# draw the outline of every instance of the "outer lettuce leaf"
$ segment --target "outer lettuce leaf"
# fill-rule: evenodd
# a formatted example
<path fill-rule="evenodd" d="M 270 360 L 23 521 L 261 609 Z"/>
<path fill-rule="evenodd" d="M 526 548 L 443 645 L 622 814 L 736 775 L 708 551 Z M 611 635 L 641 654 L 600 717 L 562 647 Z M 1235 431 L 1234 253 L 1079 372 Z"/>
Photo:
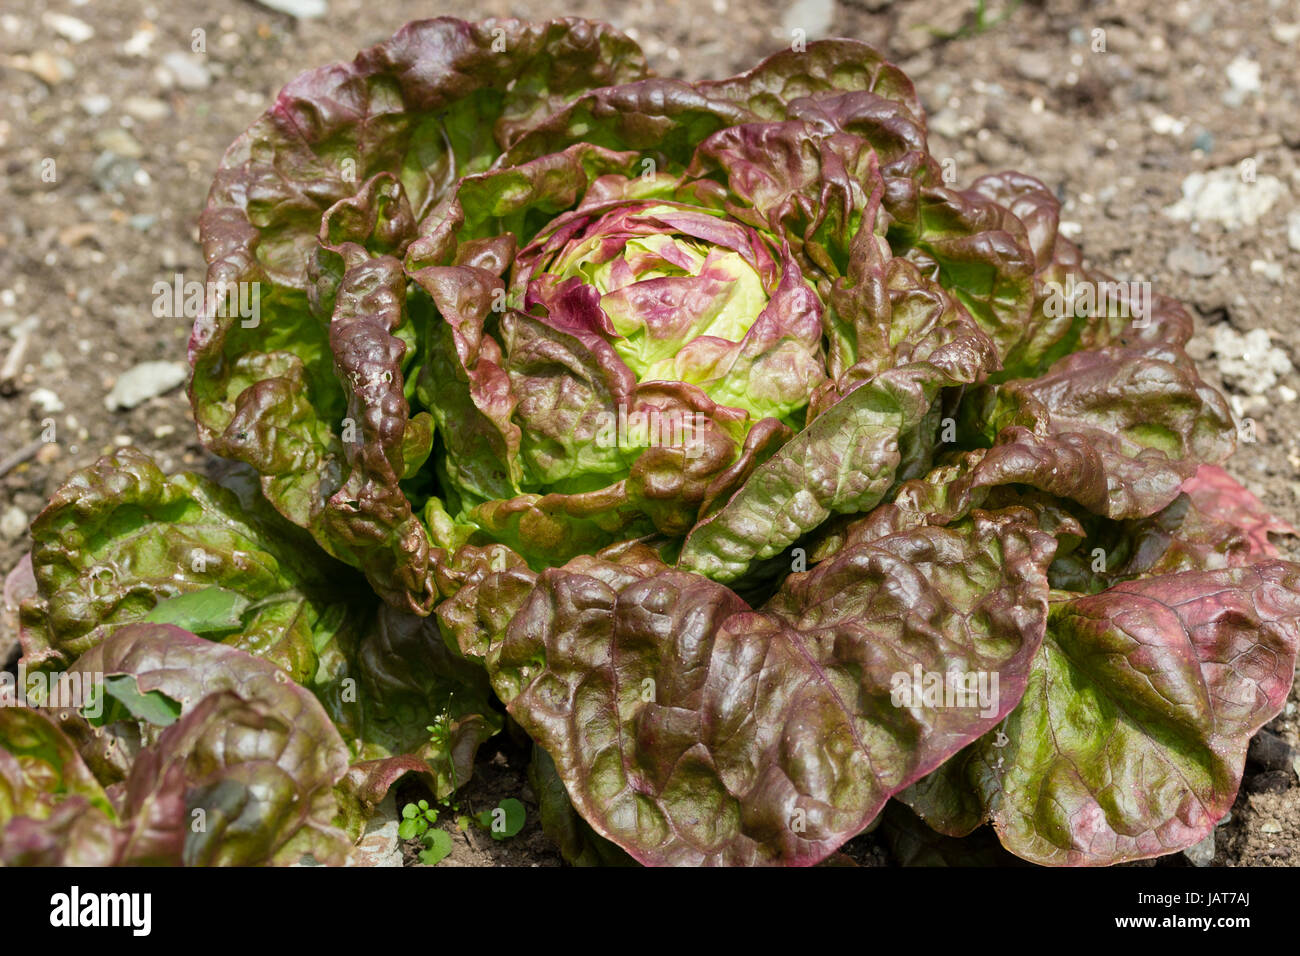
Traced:
<path fill-rule="evenodd" d="M 114 806 L 108 807 L 70 742 L 54 724 L 28 710 L 4 715 L 3 753 L 31 762 L 33 729 L 44 728 L 40 759 L 55 769 L 54 753 L 62 754 L 62 784 L 45 790 L 68 795 L 49 812 L 13 817 L 0 835 L 0 858 L 9 863 L 56 865 L 168 864 L 235 865 L 296 862 L 307 852 L 324 862 L 341 862 L 349 843 L 332 822 L 337 809 L 333 790 L 349 766 L 346 747 L 318 702 L 272 664 L 165 624 L 134 624 L 123 627 L 81 657 L 71 670 L 76 675 L 131 675 L 143 694 L 159 692 L 181 704 L 181 718 L 157 734 L 136 756 L 127 779 L 115 788 Z"/>
<path fill-rule="evenodd" d="M 891 102 L 917 123 L 924 124 L 924 114 L 912 83 L 902 70 L 885 60 L 879 51 L 853 40 L 833 39 L 808 44 L 803 51 L 783 50 L 771 56 L 752 69 L 733 78 L 696 83 L 697 88 L 712 96 L 741 104 L 756 116 L 768 120 L 787 119 L 792 104 L 835 99 L 839 93 L 861 91 Z"/>
<path fill-rule="evenodd" d="M 603 838 L 592 829 L 575 810 L 570 802 L 563 783 L 556 770 L 554 762 L 545 750 L 534 746 L 529 768 L 529 781 L 538 798 L 540 819 L 544 831 L 559 849 L 565 861 L 575 866 L 635 866 L 636 862 L 615 844 Z"/>
<path fill-rule="evenodd" d="M 1046 620 L 1046 568 L 1055 542 L 1026 523 L 1031 514 L 1023 510 L 976 517 L 962 528 L 922 529 L 865 543 L 806 573 L 793 575 L 765 609 L 753 612 L 725 586 L 666 567 L 646 553 L 626 552 L 619 562 L 587 557 L 547 572 L 486 657 L 495 688 L 515 718 L 551 756 L 575 806 L 593 827 L 646 864 L 814 864 L 872 821 L 888 798 L 999 721 L 1019 697 Z M 999 674 L 1000 691 L 986 708 L 937 706 L 919 699 L 897 707 L 890 694 L 915 665 L 932 672 L 989 672 Z"/>
<path fill-rule="evenodd" d="M 39 710 L 9 704 L 0 708 L 0 827 L 17 817 L 45 820 L 62 800 L 80 797 L 91 807 L 109 815 L 113 813 L 112 805 L 100 784 L 78 753 L 74 745 L 52 720 Z"/>
<path fill-rule="evenodd" d="M 1053 587 L 1084 593 L 1096 592 L 1122 580 L 1192 570 L 1209 570 L 1244 566 L 1265 558 L 1277 558 L 1278 550 L 1269 539 L 1269 534 L 1296 534 L 1295 529 L 1266 512 L 1259 500 L 1216 465 L 1202 465 L 1194 476 L 1183 483 L 1182 493 L 1173 503 L 1148 518 L 1115 522 L 1104 519 L 1085 519 L 1086 536 L 1063 542 L 1050 571 Z"/>
<path fill-rule="evenodd" d="M 155 789 L 166 790 L 176 774 L 185 779 L 185 806 L 206 809 L 207 832 L 192 832 L 184 819 L 186 862 L 208 864 L 291 863 L 310 852 L 323 862 L 340 859 L 348 843 L 332 822 L 338 809 L 333 789 L 348 769 L 348 750 L 318 700 L 272 664 L 231 647 L 209 642 L 169 625 L 136 624 L 118 629 L 108 640 L 84 654 L 71 669 L 79 674 L 132 675 L 142 693 L 160 692 L 181 705 L 182 716 L 136 759 L 126 785 L 127 816 L 156 807 Z"/>
<path fill-rule="evenodd" d="M 1176 347 L 1155 345 L 1137 348 L 1109 347 L 1067 355 L 1040 378 L 987 387 L 969 394 L 957 416 L 989 446 L 970 452 L 900 489 L 897 499 L 918 513 L 945 520 L 979 506 L 990 488 L 1020 483 L 1078 503 L 1095 513 L 1117 519 L 1146 517 L 1168 505 L 1201 464 L 1221 462 L 1231 454 L 1237 434 L 1224 398 L 1201 381 L 1184 352 Z"/>
<path fill-rule="evenodd" d="M 1193 476 L 1183 483 L 1182 489 L 1189 497 L 1197 512 L 1218 526 L 1226 525 L 1239 531 L 1246 539 L 1245 554 L 1236 560 L 1228 559 L 1228 565 L 1243 564 L 1257 558 L 1273 558 L 1278 556 L 1278 550 L 1271 540 L 1270 534 L 1293 535 L 1300 534 L 1294 527 L 1267 512 L 1260 500 L 1217 465 L 1202 465 Z"/>
<path fill-rule="evenodd" d="M 51 667 L 72 662 L 122 624 L 143 620 L 161 600 L 214 586 L 243 597 L 251 604 L 238 628 L 217 638 L 275 663 L 300 683 L 311 683 L 337 665 L 337 659 L 355 640 L 360 623 L 358 609 L 368 602 L 349 570 L 320 553 L 303 534 L 254 497 L 239 494 L 190 473 L 167 477 L 143 453 L 128 447 L 71 476 L 33 523 L 33 569 L 40 596 L 23 605 L 23 637 L 27 667 Z"/>
<path fill-rule="evenodd" d="M 1122 583 L 1108 590 L 1055 604 L 1024 698 L 997 733 L 985 737 L 901 796 L 934 828 L 958 837 L 988 819 L 994 824 L 1005 847 L 1024 859 L 1043 864 L 1104 865 L 1176 852 L 1201 840 L 1230 808 L 1239 786 L 1249 737 L 1279 710 L 1291 688 L 1300 633 L 1300 568 L 1287 562 L 1265 561 L 1248 567 L 1182 573 Z"/>

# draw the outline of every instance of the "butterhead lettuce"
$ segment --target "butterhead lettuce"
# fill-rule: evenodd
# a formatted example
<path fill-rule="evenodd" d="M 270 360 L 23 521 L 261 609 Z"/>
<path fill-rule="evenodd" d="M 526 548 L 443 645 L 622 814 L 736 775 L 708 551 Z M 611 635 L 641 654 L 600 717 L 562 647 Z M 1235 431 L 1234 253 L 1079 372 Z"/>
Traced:
<path fill-rule="evenodd" d="M 130 794 L 160 787 L 194 801 L 227 779 L 275 778 L 303 807 L 291 821 L 246 820 L 229 843 L 167 840 L 157 853 L 199 862 L 278 861 L 300 848 L 332 853 L 349 817 L 413 769 L 440 795 L 464 782 L 477 746 L 510 719 L 532 739 L 543 820 L 576 862 L 813 865 L 874 823 L 892 798 L 949 838 L 992 822 L 1005 849 L 1039 864 L 1109 864 L 1176 851 L 1203 839 L 1233 801 L 1249 737 L 1280 708 L 1292 684 L 1300 620 L 1300 568 L 1279 559 L 1268 533 L 1286 530 L 1219 467 L 1234 450 L 1236 426 L 1224 397 L 1202 380 L 1186 350 L 1193 322 L 1179 303 L 1100 273 L 1060 231 L 1058 198 L 1035 178 L 1008 171 L 954 189 L 927 147 L 926 118 L 909 79 L 866 44 L 833 39 L 778 53 L 739 77 L 694 83 L 655 77 L 627 36 L 587 20 L 467 22 L 445 18 L 414 23 L 351 62 L 306 72 L 230 147 L 217 171 L 200 228 L 210 283 L 255 283 L 261 312 L 254 322 L 209 303 L 190 339 L 190 395 L 201 441 L 254 479 L 244 499 L 193 476 L 169 477 L 127 452 L 75 478 L 38 521 L 25 641 L 33 664 L 104 668 L 180 700 L 175 728 L 148 732 L 135 769 L 115 769 Z M 130 798 L 107 806 L 93 762 L 73 761 L 74 729 L 10 719 L 0 723 L 0 849 L 19 860 L 50 860 L 75 829 L 22 765 L 24 740 L 42 737 L 78 808 L 92 807 L 106 859 L 137 824 Z M 159 603 L 213 584 L 246 610 L 227 630 L 199 637 L 145 620 Z M 191 779 L 215 720 L 245 727 L 266 757 Z M 251 661 L 292 681 L 293 693 L 257 694 L 221 675 Z M 305 765 L 285 764 L 293 713 L 321 752 Z M 225 559 L 217 572 L 174 567 L 197 544 Z M 168 654 L 201 671 L 199 684 L 167 676 Z"/>

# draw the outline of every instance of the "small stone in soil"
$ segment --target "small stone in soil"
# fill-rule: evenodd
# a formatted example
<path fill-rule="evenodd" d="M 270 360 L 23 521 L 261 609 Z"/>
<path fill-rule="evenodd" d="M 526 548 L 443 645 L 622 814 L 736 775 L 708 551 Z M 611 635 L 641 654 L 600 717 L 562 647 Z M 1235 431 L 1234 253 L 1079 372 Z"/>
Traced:
<path fill-rule="evenodd" d="M 26 532 L 28 525 L 28 516 L 19 506 L 12 505 L 0 515 L 0 538 L 10 541 L 18 539 Z"/>
<path fill-rule="evenodd" d="M 43 413 L 52 414 L 64 411 L 65 405 L 56 393 L 47 388 L 36 388 L 29 396 L 33 404 L 39 408 Z"/>
<path fill-rule="evenodd" d="M 1166 265 L 1170 270 L 1198 277 L 1206 277 L 1214 275 L 1223 266 L 1223 260 L 1212 256 L 1193 243 L 1180 243 L 1172 248 L 1166 256 Z"/>
<path fill-rule="evenodd" d="M 1284 271 L 1282 265 L 1278 263 L 1260 259 L 1255 259 L 1251 261 L 1250 267 L 1252 273 L 1261 275 L 1273 282 L 1280 283 L 1284 277 Z"/>
<path fill-rule="evenodd" d="M 81 98 L 79 104 L 83 111 L 94 118 L 102 115 L 110 109 L 112 105 L 112 101 L 110 97 L 100 94 L 91 94 Z"/>
<path fill-rule="evenodd" d="M 1180 221 L 1218 222 L 1229 230 L 1252 226 L 1289 190 L 1278 177 L 1261 173 L 1248 182 L 1243 179 L 1242 170 L 1235 165 L 1202 172 L 1193 172 L 1186 177 L 1181 186 L 1182 198 L 1164 209 L 1164 213 L 1171 218 Z"/>
<path fill-rule="evenodd" d="M 199 57 L 176 50 L 165 53 L 161 63 L 172 76 L 179 87 L 186 90 L 199 90 L 208 87 L 211 82 L 211 76 L 206 66 Z"/>
<path fill-rule="evenodd" d="M 45 25 L 61 36 L 75 44 L 81 43 L 91 38 L 95 35 L 94 29 L 84 21 L 69 15 L 47 11 L 42 14 L 42 20 Z"/>
<path fill-rule="evenodd" d="M 187 377 L 187 367 L 179 362 L 153 361 L 139 364 L 121 375 L 105 399 L 105 407 L 111 411 L 134 408 L 151 398 L 164 394 L 184 383 Z"/>
<path fill-rule="evenodd" d="M 1215 854 L 1215 837 L 1213 829 L 1203 840 L 1183 851 L 1183 855 L 1193 866 L 1206 867 L 1212 864 Z"/>
<path fill-rule="evenodd" d="M 326 0 L 255 0 L 263 7 L 301 19 L 319 18 L 325 16 L 328 11 L 328 5 Z"/>

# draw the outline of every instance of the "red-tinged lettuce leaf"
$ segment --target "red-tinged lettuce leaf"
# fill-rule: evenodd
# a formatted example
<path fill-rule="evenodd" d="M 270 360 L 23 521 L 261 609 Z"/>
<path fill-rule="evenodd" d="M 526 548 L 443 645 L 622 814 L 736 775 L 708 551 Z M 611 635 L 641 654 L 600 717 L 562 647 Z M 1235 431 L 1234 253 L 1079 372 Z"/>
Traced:
<path fill-rule="evenodd" d="M 1278 557 L 1278 551 L 1269 536 L 1273 534 L 1293 536 L 1300 533 L 1294 527 L 1269 513 L 1258 498 L 1217 465 L 1202 465 L 1193 476 L 1184 482 L 1182 489 L 1200 514 L 1240 530 L 1247 540 L 1247 549 L 1241 564 L 1251 559 Z"/>
<path fill-rule="evenodd" d="M 353 429 L 342 437 L 347 476 L 307 525 L 324 549 L 363 570 L 378 595 L 396 606 L 427 614 L 437 598 L 431 540 L 399 483 L 406 473 L 405 450 L 412 441 L 411 430 L 424 428 L 427 437 L 415 443 L 427 450 L 432 440 L 429 424 L 409 417 L 401 365 L 407 344 L 395 334 L 406 319 L 406 277 L 397 258 L 387 256 L 362 259 L 343 276 L 330 326 L 330 338 L 338 375 L 347 395 L 347 419 Z"/>
<path fill-rule="evenodd" d="M 446 797 L 470 780 L 477 747 L 502 728 L 502 718 L 481 665 L 466 660 L 444 643 L 435 617 L 419 617 L 381 604 L 371 628 L 360 644 L 357 655 L 355 701 L 343 705 L 336 720 L 357 760 L 348 775 L 373 804 L 400 775 L 411 769 L 423 775 L 437 797 Z"/>
<path fill-rule="evenodd" d="M 991 827 L 983 827 L 962 839 L 943 835 L 928 826 L 904 804 L 895 799 L 890 801 L 882 815 L 882 823 L 877 831 L 887 844 L 894 863 L 909 867 L 976 867 L 1029 866 L 1002 847 Z"/>
<path fill-rule="evenodd" d="M 1041 181 L 1017 172 L 1005 172 L 978 178 L 968 192 L 1003 206 L 1023 224 L 1034 257 L 1033 302 L 1027 326 L 1020 340 L 1011 344 L 1003 356 L 1004 370 L 994 376 L 994 381 L 1037 377 L 1065 355 L 1078 350 L 1115 346 L 1165 345 L 1181 349 L 1191 336 L 1192 320 L 1176 301 L 1154 293 L 1145 301 L 1142 288 L 1150 284 L 1119 282 L 1102 272 L 1084 266 L 1079 248 L 1059 234 L 1060 202 Z"/>
<path fill-rule="evenodd" d="M 16 817 L 27 817 L 37 821 L 47 818 L 61 801 L 75 797 L 83 797 L 88 807 L 112 817 L 115 813 L 108 797 L 99 782 L 78 753 L 76 747 L 51 718 L 39 710 L 17 705 L 17 701 L 6 697 L 16 689 L 0 684 L 0 759 L 0 828 Z"/>
<path fill-rule="evenodd" d="M 518 165 L 563 150 L 581 141 L 609 149 L 642 151 L 664 168 L 685 166 L 698 143 L 717 130 L 756 118 L 742 106 L 703 92 L 696 85 L 665 78 L 648 78 L 590 91 L 548 117 L 542 118 L 517 138 L 499 160 L 499 166 Z"/>
<path fill-rule="evenodd" d="M 160 693 L 181 705 L 181 717 L 138 754 L 125 784 L 121 815 L 138 832 L 175 834 L 184 863 L 212 865 L 289 864 L 309 853 L 321 862 L 341 862 L 349 843 L 333 822 L 338 810 L 334 789 L 349 768 L 348 749 L 318 700 L 273 664 L 231 647 L 207 641 L 168 624 L 132 624 L 117 629 L 107 640 L 84 653 L 70 671 L 80 675 L 133 676 L 141 694 Z M 119 862 L 133 862 L 129 844 Z"/>
<path fill-rule="evenodd" d="M 905 255 L 927 274 L 937 274 L 939 282 L 962 304 L 997 347 L 1000 358 L 1004 359 L 1027 333 L 1034 297 L 1035 259 L 1023 224 L 1005 208 L 973 191 L 958 192 L 941 187 L 926 187 L 921 190 L 915 232 L 899 239 L 900 222 L 891 223 L 889 236 L 895 255 Z"/>
<path fill-rule="evenodd" d="M 996 724 L 1017 702 L 1046 622 L 1046 567 L 1055 545 L 1051 537 L 1026 523 L 1033 517 L 1024 509 L 975 517 L 959 528 L 913 530 L 862 544 L 805 573 L 792 575 L 766 608 L 754 612 L 730 590 L 709 580 L 666 567 L 644 552 L 624 554 L 620 562 L 580 557 L 563 568 L 547 570 L 486 658 L 494 686 L 513 716 L 552 757 L 575 807 L 593 828 L 645 864 L 813 864 L 870 823 L 888 798 Z M 909 692 L 914 668 L 943 682 L 949 671 L 985 677 L 982 699 Z"/>
<path fill-rule="evenodd" d="M 215 588 L 239 600 L 240 620 L 210 636 L 273 662 L 300 683 L 311 684 L 336 669 L 355 641 L 363 610 L 372 600 L 352 572 L 315 548 L 308 538 L 251 494 L 243 496 L 192 473 L 165 476 L 145 454 L 127 447 L 72 475 L 33 523 L 32 564 L 38 591 L 23 607 L 25 662 L 29 668 L 67 664 L 100 642 L 118 626 L 142 620 L 166 599 Z"/>
<path fill-rule="evenodd" d="M 888 369 L 859 385 L 819 416 L 753 472 L 725 505 L 692 529 L 682 549 L 678 566 L 726 583 L 743 575 L 754 561 L 773 556 L 836 513 L 866 512 L 877 505 L 894 483 L 912 433 L 923 422 L 942 388 L 973 382 L 983 375 L 989 341 L 976 329 L 936 347 L 924 360 Z"/>
<path fill-rule="evenodd" d="M 1115 519 L 1148 517 L 1171 503 L 1200 465 L 1225 460 L 1234 449 L 1236 433 L 1224 396 L 1202 382 L 1184 351 L 1174 346 L 1154 345 L 1130 348 L 1116 346 L 1066 355 L 1041 377 L 974 389 L 964 399 L 955 419 L 976 444 L 984 445 L 934 469 L 928 476 L 905 484 L 897 493 L 897 502 L 936 521 L 947 520 L 981 505 L 992 488 L 1021 484 L 1076 502 L 1095 514 Z"/>
<path fill-rule="evenodd" d="M 832 279 L 848 269 L 851 242 L 860 229 L 871 230 L 885 186 L 879 172 L 877 154 L 868 140 L 814 124 L 795 120 L 780 123 L 746 124 L 723 129 L 699 144 L 686 176 L 706 180 L 694 186 L 701 196 L 711 196 L 734 217 L 761 225 L 790 244 L 806 271 L 819 270 Z M 707 177 L 723 180 L 725 191 Z"/>
<path fill-rule="evenodd" d="M 393 317 L 328 322 L 346 270 L 364 269 L 352 284 L 361 298 L 377 291 L 375 269 L 358 259 L 400 253 L 417 235 L 416 225 L 464 175 L 487 169 L 510 140 L 536 117 L 591 89 L 640 77 L 646 72 L 637 46 L 611 28 L 577 19 L 530 25 L 512 20 L 476 23 L 442 19 L 411 23 L 386 43 L 362 52 L 353 63 L 314 70 L 289 84 L 269 111 L 229 148 L 216 177 L 200 227 L 211 285 L 235 289 L 233 298 L 219 291 L 208 295 L 190 341 L 191 398 L 201 439 L 214 453 L 255 466 L 271 503 L 334 553 L 373 568 L 372 583 L 398 604 L 426 614 L 430 607 L 426 534 L 384 484 L 390 471 L 402 478 L 407 455 L 430 447 L 431 429 L 405 407 L 402 375 L 415 360 L 394 342 L 413 343 L 417 330 L 394 327 Z M 387 285 L 403 303 L 406 280 L 399 269 Z M 348 412 L 354 428 L 367 431 L 360 450 L 349 439 Z M 253 312 L 239 314 L 239 293 Z"/>
<path fill-rule="evenodd" d="M 1004 846 L 1020 857 L 1041 864 L 1104 865 L 1172 853 L 1199 842 L 1227 812 L 1236 796 L 1250 736 L 1280 710 L 1292 685 L 1300 630 L 1300 568 L 1287 562 L 1265 561 L 1247 567 L 1175 574 L 1118 584 L 1106 591 L 1054 604 L 1046 637 L 1037 656 L 1025 696 L 1003 725 L 900 796 L 933 827 L 947 834 L 961 836 L 987 820 L 993 823 Z"/>
<path fill-rule="evenodd" d="M 59 803 L 47 818 L 39 819 L 23 816 L 16 817 L 0 830 L 0 864 L 8 867 L 21 866 L 43 866 L 100 867 L 114 865 L 121 861 L 123 845 L 127 835 L 117 827 L 111 818 L 80 796 L 72 796 Z M 160 859 L 155 856 L 148 858 L 149 863 L 165 862 L 169 858 L 165 855 Z M 175 862 L 175 855 L 171 854 L 170 861 Z"/>
<path fill-rule="evenodd" d="M 507 374 L 500 344 L 483 330 L 492 312 L 492 302 L 504 285 L 495 273 L 475 266 L 455 266 L 427 266 L 412 276 L 428 295 L 443 322 L 430 324 L 427 359 L 416 382 L 415 396 L 432 414 L 445 453 L 441 460 L 446 483 L 463 500 L 478 502 L 517 495 L 523 475 L 519 451 L 522 431 L 511 419 L 518 401 Z"/>
<path fill-rule="evenodd" d="M 581 867 L 604 866 L 636 866 L 636 861 L 615 844 L 596 833 L 576 811 L 569 800 L 563 781 L 557 773 L 554 762 L 546 751 L 534 745 L 528 772 L 529 783 L 537 796 L 539 817 L 544 832 L 559 850 L 565 861 L 571 865 Z"/>
<path fill-rule="evenodd" d="M 1061 546 L 1048 575 L 1054 588 L 1089 593 L 1102 590 L 1122 580 L 1192 570 L 1211 570 L 1249 565 L 1258 560 L 1279 556 L 1269 534 L 1295 534 L 1295 529 L 1268 513 L 1258 499 L 1217 466 L 1203 464 L 1194 476 L 1183 483 L 1182 492 L 1170 505 L 1150 517 L 1120 521 L 1082 516 L 1081 534 L 1064 537 L 1058 533 Z"/>
<path fill-rule="evenodd" d="M 514 20 L 486 20 L 474 23 L 442 18 L 409 23 L 388 41 L 361 52 L 351 64 L 336 64 L 303 74 L 282 90 L 273 106 L 229 148 L 216 178 L 204 221 L 219 229 L 218 219 L 244 219 L 260 232 L 246 251 L 266 266 L 270 282 L 301 289 L 322 212 L 335 203 L 353 196 L 358 184 L 383 171 L 399 177 L 418 220 L 459 177 L 486 169 L 508 143 L 536 118 L 589 90 L 635 79 L 646 73 L 641 53 L 632 41 L 604 24 L 572 19 L 533 24 Z"/>
<path fill-rule="evenodd" d="M 845 39 L 832 39 L 808 43 L 803 50 L 784 50 L 772 55 L 750 70 L 731 78 L 697 83 L 697 88 L 714 97 L 738 103 L 761 119 L 785 120 L 792 103 L 833 100 L 841 93 L 862 91 L 892 102 L 918 124 L 924 124 L 924 113 L 912 83 L 902 70 L 887 61 L 879 51 L 861 42 Z"/>
<path fill-rule="evenodd" d="M 482 572 L 436 608 L 435 613 L 445 642 L 467 659 L 485 659 L 493 641 L 498 639 L 536 586 L 537 574 L 523 565 L 497 570 L 483 568 Z"/>

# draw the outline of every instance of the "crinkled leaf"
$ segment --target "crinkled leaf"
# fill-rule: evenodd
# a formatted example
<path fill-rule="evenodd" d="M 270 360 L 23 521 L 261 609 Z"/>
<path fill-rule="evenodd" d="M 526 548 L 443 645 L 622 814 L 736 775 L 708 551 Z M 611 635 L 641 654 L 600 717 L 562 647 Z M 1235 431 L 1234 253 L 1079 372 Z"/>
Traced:
<path fill-rule="evenodd" d="M 236 865 L 263 862 L 290 863 L 311 852 L 318 860 L 339 859 L 347 843 L 332 822 L 337 809 L 334 788 L 348 769 L 347 748 L 318 701 L 273 664 L 237 649 L 203 639 L 167 624 L 134 624 L 119 628 L 105 641 L 85 653 L 72 668 L 72 673 L 130 676 L 144 695 L 157 691 L 181 704 L 181 717 L 138 755 L 126 783 L 123 816 L 135 826 L 180 833 L 185 863 Z M 203 809 L 206 829 L 192 828 L 193 810 Z"/>
<path fill-rule="evenodd" d="M 869 823 L 889 797 L 997 722 L 1017 701 L 1046 619 L 1046 566 L 1055 543 L 1027 524 L 1028 511 L 979 516 L 960 529 L 921 529 L 864 543 L 807 573 L 793 575 L 764 611 L 752 611 L 726 587 L 642 557 L 617 563 L 586 557 L 540 574 L 538 585 L 486 658 L 495 688 L 514 717 L 551 756 L 576 808 L 597 831 L 645 863 L 815 863 Z M 1000 681 L 992 698 L 949 708 L 941 701 L 895 697 L 914 667 L 942 675 L 950 670 Z"/>
<path fill-rule="evenodd" d="M 264 505 L 190 473 L 166 477 L 146 455 L 128 447 L 73 475 L 33 524 L 33 567 L 40 597 L 24 606 L 24 636 L 27 666 L 69 662 L 103 640 L 115 627 L 157 614 L 206 630 L 200 618 L 223 631 L 212 636 L 274 662 L 301 683 L 311 684 L 355 639 L 359 609 L 368 603 L 352 579 L 352 573 L 320 552 L 298 531 Z"/>
<path fill-rule="evenodd" d="M 1292 685 L 1300 630 L 1300 568 L 1285 562 L 1267 561 L 1247 567 L 1182 573 L 1122 583 L 1106 591 L 1053 605 L 1047 636 L 1034 662 L 1024 699 L 1003 725 L 904 794 L 902 798 L 939 831 L 960 836 L 986 820 L 993 822 L 1004 845 L 1020 857 L 1042 864 L 1103 865 L 1172 853 L 1199 842 L 1227 812 L 1237 793 L 1249 738 L 1280 709 Z"/>

